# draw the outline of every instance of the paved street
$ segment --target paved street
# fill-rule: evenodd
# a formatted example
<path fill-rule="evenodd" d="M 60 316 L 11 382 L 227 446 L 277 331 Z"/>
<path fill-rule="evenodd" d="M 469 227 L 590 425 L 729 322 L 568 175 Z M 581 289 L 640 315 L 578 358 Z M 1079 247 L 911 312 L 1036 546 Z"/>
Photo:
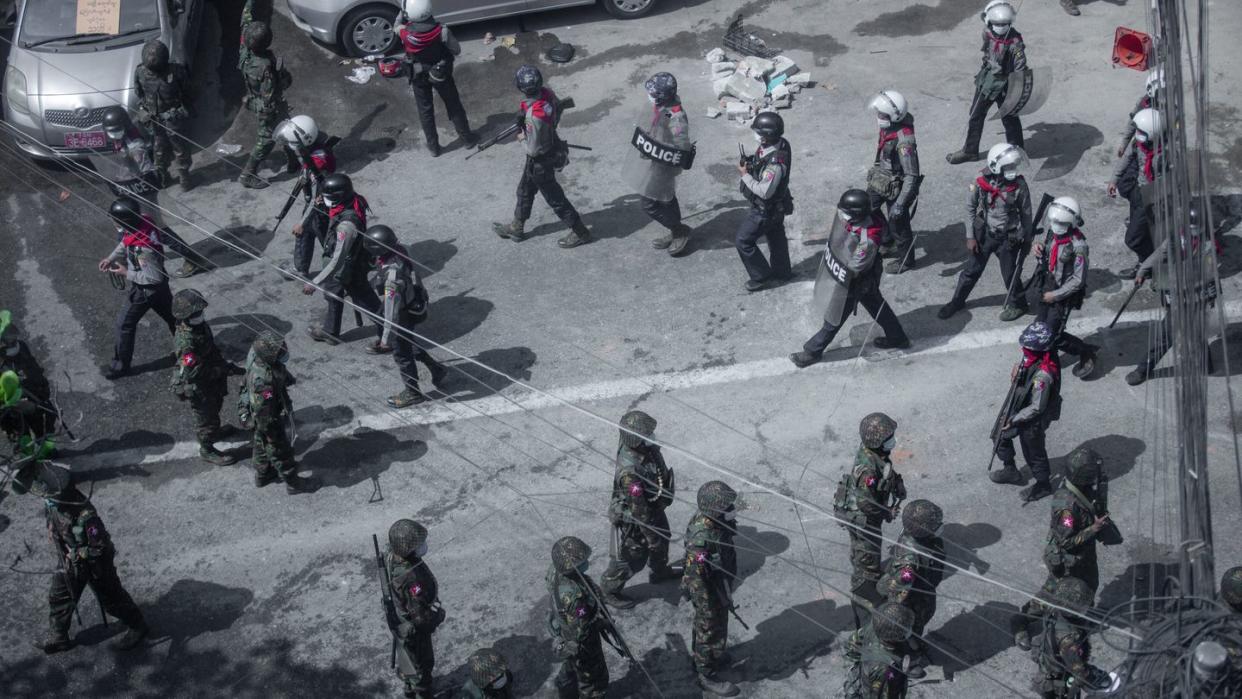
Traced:
<path fill-rule="evenodd" d="M 911 689 L 911 697 L 1032 697 L 1033 659 L 1013 646 L 1006 619 L 1043 581 L 1048 501 L 1020 507 L 1017 489 L 988 482 L 989 430 L 1006 390 L 1023 321 L 998 321 L 1004 289 L 993 261 L 963 313 L 937 320 L 963 266 L 965 193 L 979 166 L 946 164 L 943 155 L 961 146 L 979 49 L 981 1 L 670 0 L 648 18 L 621 23 L 595 7 L 528 16 L 513 51 L 481 37 L 515 33 L 515 19 L 454 28 L 464 48 L 455 73 L 472 125 L 485 136 L 507 125 L 520 98 L 511 81 L 518 65 L 538 61 L 551 88 L 577 102 L 561 123 L 563 138 L 595 149 L 575 152 L 560 178 L 596 240 L 570 251 L 555 245 L 565 228 L 539 199 L 524 243 L 498 239 L 490 222 L 510 220 L 522 156 L 517 143 L 501 144 L 468 160 L 440 110 L 442 158 L 425 153 L 411 94 L 403 81 L 347 82 L 354 67 L 276 15 L 274 49 L 295 74 L 289 102 L 342 140 L 337 159 L 374 210 L 370 222 L 391 225 L 420 266 L 432 300 L 429 321 L 416 327 L 453 371 L 437 402 L 396 413 L 383 400 L 401 388 L 391 359 L 362 352 L 373 333 L 345 316 L 346 343 L 332 348 L 306 336 L 326 305 L 278 271 L 291 266 L 290 222 L 269 231 L 293 181 L 269 159 L 270 189 L 250 191 L 234 182 L 255 135 L 253 116 L 241 110 L 235 48 L 238 1 L 210 6 L 195 77 L 203 93 L 193 134 L 208 150 L 195 158 L 200 187 L 163 193 L 178 231 L 218 268 L 172 286 L 198 288 L 211 302 L 206 315 L 227 355 L 239 362 L 259 330 L 287 333 L 301 465 L 325 484 L 308 496 L 253 487 L 249 462 L 217 468 L 198 460 L 190 410 L 170 394 L 171 343 L 154 313 L 139 328 L 135 376 L 104 380 L 122 296 L 94 266 L 114 245 L 107 190 L 87 175 L 29 161 L 0 139 L 0 258 L 9 261 L 0 296 L 48 369 L 77 442 L 61 444 L 65 459 L 86 485 L 117 543 L 119 574 L 154 627 L 147 649 L 118 655 L 88 594 L 73 628 L 81 647 L 50 657 L 29 646 L 45 632 L 50 554 L 38 500 L 7 494 L 0 506 L 0 696 L 397 696 L 370 539 L 402 516 L 424 522 L 448 620 L 435 635 L 438 688 L 459 687 L 472 651 L 494 644 L 515 668 L 518 696 L 555 696 L 544 577 L 553 540 L 572 533 L 593 546 L 592 575 L 608 566 L 607 504 L 620 414 L 638 406 L 656 417 L 680 498 L 669 511 L 676 557 L 698 485 L 720 477 L 743 491 L 737 605 L 750 630 L 731 622 L 732 674 L 747 697 L 835 697 L 846 674 L 840 646 L 850 630 L 848 537 L 830 517 L 837 480 L 853 461 L 859 418 L 880 409 L 899 421 L 895 459 L 911 494 L 942 505 L 951 563 L 929 636 L 936 673 Z M 1173 382 L 1167 363 L 1148 384 L 1131 388 L 1122 378 L 1144 355 L 1160 304 L 1144 289 L 1114 329 L 1105 329 L 1131 287 L 1115 273 L 1133 262 L 1122 241 L 1127 205 L 1104 194 L 1120 133 L 1145 76 L 1109 65 L 1115 27 L 1146 28 L 1143 1 L 1082 2 L 1083 17 L 1068 18 L 1054 2 L 1026 2 L 1017 19 L 1032 64 L 1056 77 L 1049 103 L 1024 121 L 1032 195 L 1074 195 L 1083 206 L 1092 259 L 1088 298 L 1070 325 L 1102 349 L 1096 376 L 1083 382 L 1065 372 L 1063 418 L 1048 431 L 1054 473 L 1084 443 L 1104 453 L 1123 546 L 1101 548 L 1101 609 L 1129 600 L 1137 563 L 1167 561 L 1178 527 Z M 924 181 L 916 218 L 917 269 L 883 279 L 883 291 L 915 344 L 907 351 L 879 351 L 865 343 L 879 332 L 865 313 L 854 317 L 820 365 L 798 371 L 787 359 L 820 325 L 809 301 L 818 257 L 841 191 L 861 184 L 874 152 L 875 121 L 864 105 L 883 86 L 903 91 L 915 116 Z M 717 46 L 737 10 L 750 28 L 810 72 L 814 81 L 783 114 L 794 153 L 795 214 L 787 220 L 796 280 L 750 295 L 732 238 L 747 208 L 736 186 L 737 144 L 753 145 L 745 126 L 703 116 L 716 102 L 704 53 Z M 658 69 L 677 75 L 699 160 L 677 186 L 694 233 L 689 256 L 675 259 L 649 245 L 661 233 L 619 177 L 636 115 L 648 106 L 641 82 Z M 1217 215 L 1228 224 L 1220 263 L 1231 372 L 1242 368 L 1242 241 L 1233 225 L 1242 215 L 1242 88 L 1236 39 L 1242 4 L 1213 4 L 1210 179 Z M 690 612 L 673 583 L 652 587 L 640 574 L 632 591 L 642 604 L 615 616 L 640 665 L 608 653 L 613 697 L 698 697 L 689 655 Z M 1242 562 L 1238 491 L 1222 342 L 1215 341 L 1208 411 L 1218 571 Z M 1110 668 L 1122 658 L 1123 635 L 1097 635 L 1093 662 Z M 575 45 L 578 57 L 562 67 L 540 57 L 558 39 Z M 1003 138 L 999 120 L 986 122 L 984 148 Z M 216 144 L 242 144 L 242 154 L 221 158 Z M 235 383 L 224 414 L 234 424 Z"/>

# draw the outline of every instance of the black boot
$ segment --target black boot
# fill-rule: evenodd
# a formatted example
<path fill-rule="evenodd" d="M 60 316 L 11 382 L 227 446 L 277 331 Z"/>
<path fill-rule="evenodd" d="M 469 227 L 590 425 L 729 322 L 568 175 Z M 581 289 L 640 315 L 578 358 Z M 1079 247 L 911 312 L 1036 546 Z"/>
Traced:
<path fill-rule="evenodd" d="M 607 605 L 618 609 L 627 610 L 637 606 L 637 601 L 619 591 L 612 593 L 607 593 L 603 595 L 603 600 Z"/>
<path fill-rule="evenodd" d="M 558 240 L 558 246 L 566 249 L 576 247 L 591 242 L 591 237 L 589 229 L 580 220 L 574 223 L 569 234 Z"/>
<path fill-rule="evenodd" d="M 250 189 L 263 189 L 268 187 L 269 183 L 264 180 L 257 175 L 257 168 L 259 164 L 252 155 L 247 161 L 238 180 L 243 187 Z"/>
<path fill-rule="evenodd" d="M 696 679 L 698 686 L 706 692 L 717 696 L 726 697 L 736 696 L 740 691 L 736 685 L 731 682 L 717 678 L 714 673 L 708 674 L 699 672 Z"/>
<path fill-rule="evenodd" d="M 1050 484 L 1047 480 L 1037 480 L 1031 487 L 1022 492 L 1022 496 L 1025 503 L 1034 502 L 1053 494 L 1053 490 Z"/>
<path fill-rule="evenodd" d="M 1005 463 L 1001 470 L 990 472 L 989 477 L 992 482 L 999 484 L 1004 484 L 1021 485 L 1025 481 L 1014 463 Z"/>
<path fill-rule="evenodd" d="M 75 644 L 66 633 L 52 633 L 43 641 L 39 642 L 35 642 L 31 645 L 47 654 L 54 654 L 66 651 L 72 648 Z"/>
<path fill-rule="evenodd" d="M 211 443 L 200 443 L 200 458 L 212 464 L 221 466 L 228 465 L 235 463 L 237 459 L 233 456 L 217 450 Z"/>
<path fill-rule="evenodd" d="M 911 343 L 908 337 L 893 338 L 886 336 L 882 336 L 874 339 L 871 343 L 878 349 L 906 349 L 910 347 Z"/>
<path fill-rule="evenodd" d="M 948 319 L 964 308 L 964 303 L 960 301 L 955 297 L 949 302 L 942 306 L 937 312 L 937 317 L 942 320 Z"/>
<path fill-rule="evenodd" d="M 1013 636 L 1015 645 L 1020 649 L 1024 651 L 1029 651 L 1032 647 L 1026 618 L 1021 614 L 1016 614 L 1010 618 L 1010 629 Z"/>
<path fill-rule="evenodd" d="M 499 237 L 512 240 L 515 242 L 520 242 L 526 238 L 524 230 L 524 221 L 515 218 L 511 223 L 506 224 L 498 223 L 493 223 L 493 229 Z"/>
<path fill-rule="evenodd" d="M 804 368 L 819 362 L 823 356 L 819 354 L 814 354 L 804 351 L 800 351 L 790 355 L 790 360 L 799 368 Z"/>
<path fill-rule="evenodd" d="M 319 484 L 316 478 L 299 476 L 296 472 L 289 472 L 284 477 L 287 495 L 314 492 Z"/>
<path fill-rule="evenodd" d="M 982 152 L 974 151 L 970 151 L 963 149 L 946 155 L 947 162 L 954 165 L 963 163 L 981 160 L 983 156 Z"/>
<path fill-rule="evenodd" d="M 427 396 L 420 391 L 407 388 L 397 395 L 392 396 L 387 399 L 387 404 L 391 407 L 397 409 L 401 409 L 414 406 L 429 400 Z"/>
<path fill-rule="evenodd" d="M 1085 379 L 1091 376 L 1095 368 L 1097 347 L 1090 346 L 1088 354 L 1081 355 L 1078 362 L 1072 371 L 1074 376 L 1081 379 Z"/>
<path fill-rule="evenodd" d="M 279 475 L 274 469 L 269 467 L 268 469 L 262 471 L 256 470 L 254 477 L 254 483 L 257 488 L 262 488 L 272 483 L 278 482 L 280 479 Z"/>
<path fill-rule="evenodd" d="M 145 622 L 136 627 L 131 627 L 115 644 L 115 648 L 122 651 L 134 649 L 147 637 L 149 630 Z"/>

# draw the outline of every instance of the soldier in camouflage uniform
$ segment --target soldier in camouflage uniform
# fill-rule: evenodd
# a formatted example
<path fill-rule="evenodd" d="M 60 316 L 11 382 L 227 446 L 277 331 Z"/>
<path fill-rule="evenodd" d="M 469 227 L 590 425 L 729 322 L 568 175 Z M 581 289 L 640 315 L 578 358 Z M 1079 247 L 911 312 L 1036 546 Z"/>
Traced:
<path fill-rule="evenodd" d="M 1057 582 L 1053 599 L 1059 606 L 1072 610 L 1075 614 L 1049 607 L 1046 611 L 1043 636 L 1038 654 L 1039 673 L 1036 679 L 1044 699 L 1077 699 L 1083 689 L 1107 687 L 1110 680 L 1108 674 L 1089 663 L 1090 655 L 1089 633 L 1081 616 L 1093 605 L 1094 596 L 1086 582 L 1074 577 L 1065 577 Z"/>
<path fill-rule="evenodd" d="M 734 696 L 740 691 L 733 683 L 720 679 L 718 673 L 727 642 L 729 612 L 733 605 L 732 590 L 737 574 L 736 551 L 734 547 L 736 491 L 722 481 L 711 481 L 702 485 L 697 494 L 698 510 L 689 522 L 685 537 L 685 555 L 682 582 L 682 596 L 692 602 L 694 609 L 692 653 L 699 686 L 708 692 L 721 696 Z"/>
<path fill-rule="evenodd" d="M 191 189 L 193 184 L 190 178 L 191 158 L 190 143 L 184 138 L 190 115 L 191 97 L 189 89 L 190 76 L 184 65 L 170 62 L 169 49 L 159 38 L 151 38 L 143 45 L 142 62 L 135 70 L 133 80 L 140 110 L 140 122 L 152 136 L 153 155 L 161 183 L 169 182 L 168 167 L 175 155 L 179 183 L 184 191 Z"/>
<path fill-rule="evenodd" d="M 467 662 L 469 673 L 468 678 L 458 694 L 459 699 L 512 699 L 513 695 L 512 691 L 513 677 L 503 656 L 497 650 L 486 648 L 477 651 L 470 656 Z"/>
<path fill-rule="evenodd" d="M 609 519 L 613 527 L 610 565 L 600 578 L 605 604 L 624 609 L 632 608 L 636 602 L 621 592 L 626 582 L 645 566 L 650 565 L 649 582 L 656 584 L 679 577 L 680 572 L 668 566 L 668 549 L 671 532 L 665 510 L 673 501 L 674 493 L 673 471 L 666 466 L 659 447 L 645 439 L 652 435 L 656 426 L 656 420 L 644 412 L 635 410 L 625 414 L 621 421 L 620 441 L 617 453 L 612 498 L 609 508 Z"/>
<path fill-rule="evenodd" d="M 389 528 L 389 551 L 386 560 L 387 573 L 397 614 L 401 621 L 396 633 L 402 642 L 398 649 L 398 675 L 403 682 L 405 696 L 420 699 L 430 699 L 434 696 L 433 675 L 435 659 L 431 636 L 445 618 L 446 614 L 438 599 L 438 583 L 424 560 L 427 550 L 428 530 L 417 522 L 407 519 L 400 519 Z"/>
<path fill-rule="evenodd" d="M 289 106 L 284 98 L 284 91 L 290 83 L 290 75 L 270 50 L 272 36 L 270 28 L 265 22 L 253 21 L 244 25 L 243 34 L 244 49 L 240 67 L 247 92 L 244 104 L 248 110 L 255 113 L 258 121 L 256 142 L 238 180 L 246 188 L 259 189 L 267 187 L 268 183 L 257 176 L 257 168 L 275 147 L 273 132 L 280 123 L 289 117 Z"/>
<path fill-rule="evenodd" d="M 884 413 L 872 413 L 863 418 L 860 424 L 861 443 L 851 472 L 843 475 L 834 497 L 834 513 L 845 528 L 850 538 L 850 558 L 853 571 L 851 579 L 851 603 L 856 629 L 861 627 L 863 618 L 869 609 L 881 601 L 876 585 L 881 576 L 881 553 L 882 523 L 893 521 L 900 509 L 899 503 L 907 497 L 903 479 L 892 467 L 890 454 L 895 444 L 896 422 Z"/>
<path fill-rule="evenodd" d="M 913 234 L 910 221 L 917 203 L 917 196 L 921 180 L 913 115 L 908 112 L 906 98 L 894 90 L 883 90 L 874 97 L 869 106 L 876 115 L 879 132 L 873 165 L 867 175 L 867 189 L 874 211 L 887 206 L 888 227 L 882 253 L 895 258 L 885 269 L 891 274 L 899 274 L 914 267 Z"/>
<path fill-rule="evenodd" d="M 562 537 L 552 547 L 552 563 L 546 576 L 551 605 L 547 622 L 555 653 L 563 661 L 554 681 L 559 698 L 601 699 L 605 697 L 609 681 L 609 674 L 603 651 L 602 631 L 607 623 L 605 610 L 601 608 L 601 591 L 586 573 L 589 566 L 590 548 L 577 537 Z"/>
<path fill-rule="evenodd" d="M 1093 595 L 1099 588 L 1099 572 L 1096 549 L 1097 538 L 1103 530 L 1111 525 L 1099 489 L 1102 478 L 1102 459 L 1089 447 L 1079 447 L 1069 457 L 1069 474 L 1052 498 L 1050 528 L 1043 555 L 1048 574 L 1042 589 L 1045 594 L 1052 595 L 1059 579 L 1072 576 L 1084 582 Z M 1039 602 L 1030 599 L 1011 620 L 1017 646 L 1025 650 L 1031 647 L 1027 621 L 1038 612 Z"/>
<path fill-rule="evenodd" d="M 117 649 L 126 650 L 137 647 L 149 632 L 141 612 L 120 582 L 115 566 L 115 548 L 99 515 L 88 498 L 73 485 L 70 471 L 62 466 L 45 461 L 32 463 L 21 469 L 14 478 L 13 487 L 18 494 L 29 492 L 44 499 L 47 528 L 57 559 L 49 595 L 50 634 L 44 642 L 34 644 L 48 655 L 69 650 L 74 644 L 69 635 L 73 614 L 86 587 L 90 587 L 105 613 L 122 621 L 128 629 L 116 644 Z"/>
<path fill-rule="evenodd" d="M 929 664 L 926 645 L 922 639 L 923 631 L 936 612 L 936 589 L 943 578 L 945 553 L 944 543 L 939 534 L 943 526 L 943 513 L 940 507 L 927 500 L 919 499 L 908 504 L 902 514 L 903 530 L 895 545 L 891 547 L 886 571 L 878 583 L 878 590 L 887 600 L 910 608 L 914 613 L 910 643 L 912 660 L 905 674 L 912 679 L 920 679 L 926 675 L 925 667 Z"/>
<path fill-rule="evenodd" d="M 1236 614 L 1242 614 L 1242 566 L 1236 566 L 1225 571 L 1220 584 L 1220 598 Z"/>
<path fill-rule="evenodd" d="M 253 429 L 253 460 L 256 487 L 263 487 L 273 482 L 284 480 L 289 494 L 314 490 L 314 479 L 299 477 L 292 444 L 287 429 L 286 420 L 292 421 L 292 409 L 287 387 L 297 382 L 285 367 L 289 352 L 282 337 L 273 331 L 265 331 L 256 338 L 246 360 L 245 377 L 241 387 L 238 405 L 239 420 L 244 429 Z"/>
<path fill-rule="evenodd" d="M 879 606 L 866 625 L 852 634 L 845 651 L 846 659 L 851 662 L 842 691 L 842 699 L 900 699 L 906 696 L 908 680 L 903 668 L 906 647 L 916 615 L 909 607 L 893 602 L 888 602 Z"/>
<path fill-rule="evenodd" d="M 198 291 L 186 288 L 173 296 L 172 312 L 177 321 L 174 342 L 177 360 L 171 384 L 174 395 L 189 403 L 194 415 L 200 457 L 212 464 L 229 465 L 237 459 L 216 449 L 213 443 L 232 431 L 231 425 L 228 429 L 222 428 L 219 413 L 228 392 L 227 376 L 242 373 L 240 368 L 224 359 L 214 340 L 213 334 L 202 314 L 208 303 Z"/>
<path fill-rule="evenodd" d="M 57 427 L 60 415 L 51 399 L 51 388 L 44 371 L 12 322 L 11 311 L 0 309 L 0 373 L 13 372 L 17 380 L 17 391 L 10 395 L 6 393 L 0 401 L 0 426 L 13 448 L 15 454 L 50 456 L 55 447 L 51 438 Z"/>

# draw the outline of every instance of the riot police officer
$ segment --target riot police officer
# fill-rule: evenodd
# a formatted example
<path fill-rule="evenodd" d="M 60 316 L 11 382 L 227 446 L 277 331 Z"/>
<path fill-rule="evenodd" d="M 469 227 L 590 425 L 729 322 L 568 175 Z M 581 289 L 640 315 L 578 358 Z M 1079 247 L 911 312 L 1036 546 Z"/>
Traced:
<path fill-rule="evenodd" d="M 309 278 L 315 243 L 319 243 L 321 251 L 327 248 L 328 221 L 328 209 L 323 200 L 323 189 L 326 178 L 336 172 L 336 158 L 333 149 L 340 138 L 328 136 L 320 130 L 314 119 L 307 115 L 295 115 L 277 126 L 273 136 L 285 145 L 286 154 L 291 172 L 300 170 L 300 175 L 304 180 L 303 190 L 306 204 L 301 220 L 293 226 L 292 233 L 296 238 L 294 254 L 294 268 L 302 278 Z"/>
<path fill-rule="evenodd" d="M 1093 374 L 1098 347 L 1089 344 L 1067 331 L 1066 326 L 1071 311 L 1080 308 L 1085 296 L 1089 265 L 1089 245 L 1080 228 L 1083 224 L 1080 208 L 1076 200 L 1070 197 L 1058 197 L 1050 203 L 1046 216 L 1049 231 L 1044 242 L 1035 244 L 1034 249 L 1039 261 L 1032 286 L 1035 290 L 1036 319 L 1047 324 L 1051 330 L 1058 351 L 1065 351 L 1078 356 L 1078 362 L 1072 371 L 1074 376 L 1084 379 Z"/>
<path fill-rule="evenodd" d="M 500 237 L 519 242 L 526 238 L 525 222 L 529 219 L 535 195 L 540 194 L 561 220 L 572 229 L 570 233 L 558 240 L 558 247 L 570 248 L 591 242 L 590 231 L 582 221 L 578 212 L 569 201 L 555 174 L 568 163 L 568 145 L 558 137 L 557 129 L 561 116 L 561 105 L 556 93 L 544 86 L 542 74 L 535 66 L 523 65 L 515 72 L 515 85 L 525 98 L 519 106 L 517 139 L 523 143 L 526 155 L 523 172 L 517 188 L 517 201 L 512 222 L 508 224 L 494 223 L 492 228 Z"/>
<path fill-rule="evenodd" d="M 141 64 L 135 68 L 133 81 L 144 125 L 151 134 L 155 161 L 158 167 L 161 182 L 169 181 L 168 166 L 175 156 L 178 180 L 183 190 L 189 191 L 194 185 L 190 178 L 191 158 L 191 147 L 185 135 L 191 113 L 191 98 L 188 72 L 183 64 L 170 63 L 169 48 L 158 38 L 150 38 L 143 46 Z"/>
<path fill-rule="evenodd" d="M 389 397 L 387 402 L 390 407 L 402 409 L 425 401 L 429 399 L 419 388 L 416 360 L 423 362 L 430 372 L 433 385 L 441 385 L 447 370 L 426 351 L 411 335 L 412 327 L 428 318 L 429 296 L 417 272 L 410 263 L 404 249 L 389 226 L 378 225 L 367 229 L 363 243 L 367 255 L 373 262 L 375 270 L 375 290 L 382 299 L 384 323 L 379 339 L 366 350 L 374 355 L 391 351 L 405 388 L 399 394 Z"/>
<path fill-rule="evenodd" d="M 430 0 L 403 0 L 403 13 L 406 21 L 398 32 L 409 65 L 410 81 L 427 148 L 433 157 L 439 157 L 441 149 L 435 124 L 433 90 L 438 93 L 459 136 L 468 147 L 478 141 L 478 137 L 472 132 L 453 77 L 454 60 L 461 50 L 458 42 L 449 28 L 436 21 L 433 15 Z"/>
<path fill-rule="evenodd" d="M 650 103 L 645 103 L 636 122 L 636 131 L 631 143 L 635 148 L 625 167 L 624 178 L 639 195 L 644 212 L 667 230 L 668 234 L 655 239 L 651 244 L 657 249 L 665 249 L 675 257 L 685 252 L 689 241 L 690 228 L 684 224 L 676 190 L 676 178 L 693 163 L 694 146 L 689 137 L 688 117 L 681 104 L 676 78 L 670 73 L 658 72 L 643 84 Z"/>
<path fill-rule="evenodd" d="M 882 349 L 910 347 L 910 342 L 898 318 L 882 295 L 879 288 L 882 275 L 878 251 L 886 224 L 881 214 L 872 208 L 867 193 L 859 189 L 851 189 L 844 192 L 838 203 L 838 214 L 844 226 L 833 227 L 821 264 L 821 278 L 817 280 L 816 295 L 826 297 L 822 328 L 806 342 L 801 351 L 790 355 L 791 360 L 799 369 L 817 363 L 851 314 L 860 303 L 882 328 L 885 334 L 872 340 L 875 347 Z M 821 285 L 830 285 L 829 289 L 823 291 Z"/>
<path fill-rule="evenodd" d="M 1033 501 L 1052 494 L 1045 438 L 1046 430 L 1060 415 L 1060 368 L 1052 330 L 1045 322 L 1036 320 L 1022 332 L 1019 341 L 1024 357 L 1014 368 L 1011 378 L 1013 387 L 1011 402 L 1005 406 L 994 437 L 996 453 L 1003 463 L 1003 469 L 988 473 L 993 483 L 1020 485 L 1025 481 L 1016 466 L 1013 439 L 1018 438 L 1035 483 L 1024 495 L 1024 501 Z"/>
<path fill-rule="evenodd" d="M 1167 168 L 1163 148 L 1164 125 L 1161 113 L 1152 107 L 1138 111 L 1132 118 L 1134 130 L 1131 142 L 1118 161 L 1111 179 L 1107 186 L 1107 194 L 1113 198 L 1119 194 L 1127 199 L 1130 211 L 1124 238 L 1125 245 L 1139 258 L 1134 266 L 1122 270 L 1117 274 L 1124 279 L 1134 279 L 1140 265 L 1153 253 L 1155 248 L 1151 232 L 1151 220 L 1153 214 L 1144 199 L 1143 190 L 1152 184 Z"/>
<path fill-rule="evenodd" d="M 966 246 L 971 256 L 959 277 L 952 299 L 937 311 L 938 318 L 947 319 L 962 309 L 993 254 L 997 257 L 1007 291 L 1000 318 L 1004 322 L 1017 319 L 1025 313 L 1027 305 L 1022 289 L 1021 274 L 1018 264 L 1024 248 L 1030 245 L 1033 232 L 1030 194 L 1025 178 L 1018 171 L 1028 162 L 1025 152 L 1018 146 L 1000 142 L 988 151 L 987 166 L 969 187 L 966 228 Z"/>
<path fill-rule="evenodd" d="M 308 334 L 316 341 L 333 345 L 340 344 L 340 329 L 344 307 L 343 297 L 348 296 L 352 302 L 372 314 L 379 315 L 382 311 L 380 303 L 368 281 L 370 262 L 363 245 L 365 236 L 367 201 L 355 191 L 348 175 L 336 173 L 325 178 L 323 193 L 324 204 L 328 207 L 329 229 L 328 238 L 332 247 L 324 250 L 332 253 L 318 275 L 302 288 L 305 295 L 312 295 L 318 287 L 324 289 L 327 306 L 322 325 L 308 327 Z M 376 323 L 377 342 L 383 331 L 382 324 Z"/>
<path fill-rule="evenodd" d="M 1010 74 L 1025 70 L 1027 65 L 1024 42 L 1021 34 L 1011 27 L 1017 12 L 1008 0 L 991 0 L 980 17 L 985 23 L 982 39 L 982 64 L 975 78 L 975 91 L 969 112 L 967 133 L 963 149 L 945 156 L 950 165 L 980 159 L 979 144 L 982 134 L 984 122 L 991 105 L 1003 103 L 1007 92 Z M 1025 146 L 1019 115 L 1008 115 L 1001 118 L 1007 143 L 1021 147 Z"/>
<path fill-rule="evenodd" d="M 893 275 L 914 268 L 913 233 L 910 223 L 917 203 L 917 196 L 921 181 L 913 115 L 909 113 L 906 98 L 895 90 L 883 90 L 872 99 L 869 106 L 876 116 L 879 132 L 874 161 L 867 178 L 867 191 L 871 198 L 872 209 L 887 206 L 888 229 L 882 250 L 896 259 L 885 269 Z"/>
<path fill-rule="evenodd" d="M 740 176 L 739 189 L 750 205 L 749 211 L 736 233 L 735 246 L 749 276 L 744 288 L 749 292 L 756 292 L 792 277 L 784 220 L 794 209 L 790 186 L 793 155 L 791 146 L 784 137 L 784 120 L 774 112 L 761 112 L 750 125 L 758 146 L 754 154 L 744 159 L 737 167 Z M 762 237 L 769 245 L 770 264 L 756 245 Z"/>

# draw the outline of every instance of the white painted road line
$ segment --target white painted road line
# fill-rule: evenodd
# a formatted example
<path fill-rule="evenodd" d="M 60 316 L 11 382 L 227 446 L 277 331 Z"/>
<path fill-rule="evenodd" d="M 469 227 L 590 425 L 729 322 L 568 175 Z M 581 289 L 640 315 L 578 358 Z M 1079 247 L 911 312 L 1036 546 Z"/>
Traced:
<path fill-rule="evenodd" d="M 561 388 L 544 389 L 548 396 L 519 387 L 504 390 L 504 396 L 495 395 L 465 403 L 435 403 L 414 411 L 395 413 L 391 411 L 365 415 L 345 426 L 326 428 L 311 424 L 298 426 L 302 433 L 316 432 L 322 440 L 348 435 L 361 428 L 383 431 L 454 422 L 460 420 L 538 410 L 562 406 L 562 401 L 579 404 L 636 396 L 655 391 L 666 392 L 790 375 L 794 374 L 835 373 L 851 369 L 855 364 L 849 359 L 818 364 L 799 370 L 785 357 L 722 366 L 596 382 Z M 1004 345 L 1014 345 L 1023 325 L 1012 325 L 982 331 L 914 340 L 914 347 L 893 357 L 937 355 Z M 89 468 L 121 465 L 148 464 L 193 458 L 197 455 L 197 442 L 177 442 L 170 450 L 149 455 L 142 450 L 125 450 L 92 454 L 75 461 L 74 466 Z M 1076 334 L 1086 335 L 1105 326 L 1113 318 L 1111 313 L 1070 319 L 1069 329 Z M 1231 318 L 1242 313 L 1242 301 L 1225 303 L 1226 317 Z M 839 349 L 848 350 L 850 345 L 842 345 Z"/>

